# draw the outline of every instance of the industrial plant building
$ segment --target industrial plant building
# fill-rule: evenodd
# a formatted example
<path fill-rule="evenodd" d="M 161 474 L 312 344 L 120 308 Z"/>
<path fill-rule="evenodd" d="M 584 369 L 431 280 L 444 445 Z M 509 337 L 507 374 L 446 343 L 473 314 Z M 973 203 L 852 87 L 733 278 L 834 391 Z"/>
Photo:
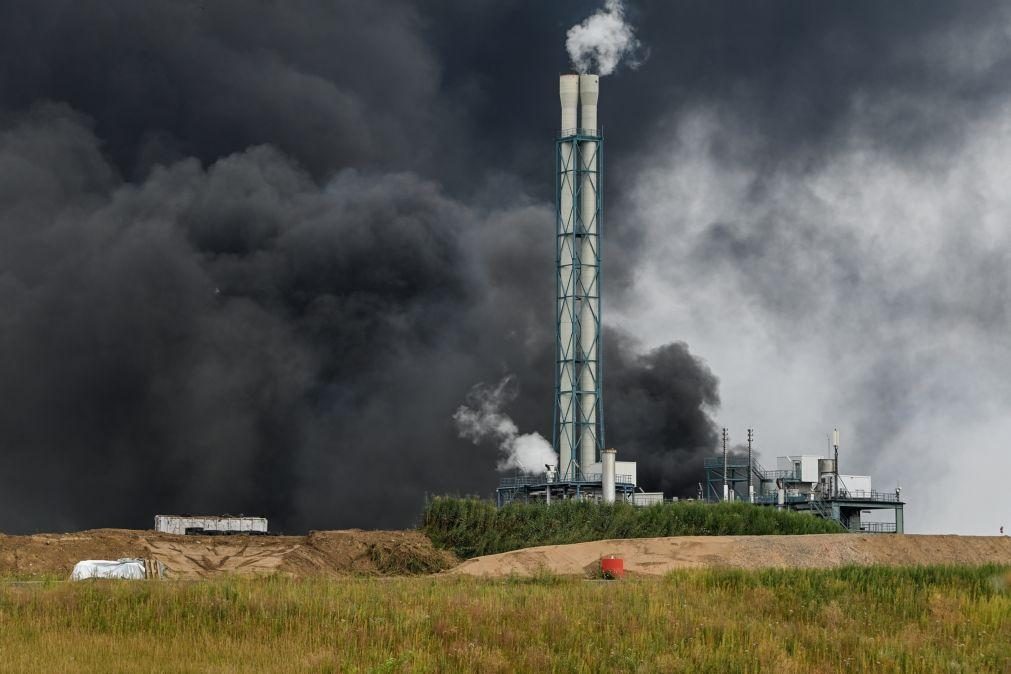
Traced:
<path fill-rule="evenodd" d="M 156 515 L 155 520 L 155 530 L 159 532 L 183 535 L 213 535 L 236 534 L 264 535 L 268 533 L 268 522 L 266 518 L 245 516 L 228 516 Z"/>
<path fill-rule="evenodd" d="M 638 487 L 637 463 L 617 460 L 616 450 L 605 448 L 601 316 L 604 141 L 598 122 L 599 76 L 590 74 L 564 74 L 558 79 L 561 110 L 560 133 L 555 143 L 555 187 L 556 209 L 555 246 L 555 342 L 553 444 L 559 464 L 546 466 L 541 475 L 519 474 L 502 479 L 495 495 L 499 507 L 515 501 L 576 499 L 649 505 L 664 501 L 663 493 L 647 493 Z M 841 474 L 838 470 L 838 432 L 834 435 L 835 458 L 804 454 L 779 456 L 776 470 L 766 470 L 754 461 L 751 448 L 752 432 L 748 432 L 749 450 L 746 458 L 727 456 L 725 429 L 723 456 L 704 460 L 705 486 L 700 483 L 698 498 L 707 501 L 741 501 L 804 512 L 838 522 L 850 531 L 903 533 L 903 505 L 900 492 L 874 492 L 869 475 Z M 882 509 L 894 513 L 891 522 L 871 521 L 863 516 Z"/>
<path fill-rule="evenodd" d="M 870 533 L 904 533 L 904 504 L 899 486 L 892 491 L 874 491 L 870 475 L 846 474 L 839 472 L 839 434 L 837 430 L 833 434 L 834 459 L 807 454 L 778 456 L 775 470 L 767 470 L 755 461 L 751 452 L 746 456 L 729 456 L 724 448 L 724 456 L 708 458 L 704 461 L 705 487 L 700 486 L 701 496 L 708 501 L 741 501 L 804 512 L 837 522 L 848 531 Z M 865 517 L 891 510 L 891 521 L 872 520 Z"/>
<path fill-rule="evenodd" d="M 560 133 L 555 144 L 556 233 L 555 240 L 556 293 L 553 446 L 559 457 L 558 466 L 547 466 L 544 475 L 503 478 L 496 493 L 500 505 L 516 500 L 586 498 L 614 502 L 619 494 L 625 500 L 645 500 L 637 488 L 636 463 L 617 460 L 613 449 L 605 449 L 602 385 L 601 283 L 602 274 L 600 241 L 603 231 L 603 137 L 597 118 L 600 76 L 593 74 L 564 74 L 558 79 L 561 110 Z"/>

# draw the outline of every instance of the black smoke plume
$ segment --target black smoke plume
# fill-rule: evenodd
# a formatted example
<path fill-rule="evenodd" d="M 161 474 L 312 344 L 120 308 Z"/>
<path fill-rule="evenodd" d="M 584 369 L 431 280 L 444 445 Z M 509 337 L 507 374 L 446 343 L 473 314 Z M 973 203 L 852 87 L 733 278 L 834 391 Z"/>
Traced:
<path fill-rule="evenodd" d="M 7 531 L 149 525 L 155 512 L 242 512 L 269 515 L 278 529 L 410 525 L 427 492 L 491 492 L 498 451 L 457 438 L 451 417 L 473 385 L 514 374 L 522 392 L 507 410 L 522 430 L 551 434 L 552 357 L 552 141 L 557 123 L 555 70 L 565 69 L 564 31 L 598 8 L 599 2 L 306 0 L 255 4 L 230 0 L 56 0 L 44 3 L 0 3 L 0 528 Z M 755 145 L 739 159 L 753 167 L 811 162 L 850 128 L 855 93 L 892 92 L 899 104 L 868 122 L 865 134 L 906 152 L 947 142 L 942 107 L 917 105 L 917 96 L 930 87 L 954 114 L 977 115 L 997 97 L 988 71 L 937 73 L 915 47 L 942 30 L 956 36 L 994 19 L 999 2 L 961 13 L 953 3 L 917 3 L 911 14 L 898 3 L 778 3 L 751 7 L 728 2 L 627 3 L 627 17 L 651 55 L 646 67 L 609 78 L 601 112 L 609 147 L 606 304 L 627 299 L 643 249 L 639 223 L 623 214 L 637 163 L 688 106 L 709 105 L 747 119 Z M 609 443 L 640 462 L 644 485 L 693 496 L 701 458 L 716 447 L 717 378 L 681 342 L 644 351 L 615 324 L 607 331 L 605 401 Z M 715 156 L 735 154 L 715 142 Z"/>
<path fill-rule="evenodd" d="M 605 393 L 607 443 L 618 448 L 621 460 L 637 460 L 640 486 L 649 491 L 662 491 L 669 495 L 696 496 L 693 488 L 703 477 L 703 459 L 712 452 L 718 441 L 718 432 L 709 416 L 719 406 L 718 381 L 705 365 L 692 355 L 684 343 L 672 343 L 642 354 L 637 354 L 624 337 L 614 336 L 605 346 L 605 360 L 608 376 Z"/>
<path fill-rule="evenodd" d="M 485 491 L 494 485 L 496 453 L 459 440 L 450 418 L 472 384 L 510 369 L 528 384 L 516 417 L 527 427 L 550 431 L 551 253 L 541 232 L 550 230 L 550 210 L 543 206 L 479 209 L 464 206 L 413 174 L 364 175 L 348 168 L 322 183 L 277 150 L 261 145 L 204 166 L 193 158 L 154 168 L 143 182 L 124 183 L 105 159 L 87 121 L 63 105 L 37 107 L 0 133 L 3 169 L 4 313 L 2 357 L 5 526 L 10 529 L 145 524 L 152 511 L 266 512 L 284 527 L 409 524 L 426 491 Z M 694 450 L 703 450 L 708 418 L 701 412 L 662 432 L 663 446 L 651 447 L 648 437 L 658 429 L 638 423 L 647 398 L 661 415 L 714 402 L 715 384 L 680 346 L 637 360 L 618 338 L 613 347 L 614 398 L 633 397 L 614 408 L 615 427 L 637 426 L 629 441 L 644 456 L 680 446 L 682 431 Z M 515 275 L 526 264 L 542 273 Z"/>

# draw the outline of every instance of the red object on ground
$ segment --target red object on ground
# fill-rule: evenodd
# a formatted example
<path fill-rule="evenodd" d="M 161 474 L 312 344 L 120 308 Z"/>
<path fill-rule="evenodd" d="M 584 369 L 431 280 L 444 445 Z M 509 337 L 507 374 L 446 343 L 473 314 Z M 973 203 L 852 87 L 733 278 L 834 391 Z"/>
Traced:
<path fill-rule="evenodd" d="M 614 579 L 623 577 L 625 572 L 622 558 L 616 558 L 612 556 L 600 560 L 602 576 L 608 579 Z"/>

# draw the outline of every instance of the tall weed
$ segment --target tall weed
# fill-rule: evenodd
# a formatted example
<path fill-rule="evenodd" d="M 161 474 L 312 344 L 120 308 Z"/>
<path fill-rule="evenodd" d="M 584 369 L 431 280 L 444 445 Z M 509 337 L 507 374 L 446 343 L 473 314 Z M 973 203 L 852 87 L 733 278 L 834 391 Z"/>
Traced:
<path fill-rule="evenodd" d="M 760 535 L 838 533 L 843 530 L 835 523 L 804 514 L 738 502 L 713 504 L 698 502 L 663 503 L 647 507 L 637 507 L 623 503 L 610 505 L 591 502 L 562 501 L 546 505 L 542 503 L 515 503 L 499 509 L 490 501 L 473 498 L 436 497 L 428 502 L 423 515 L 422 529 L 437 546 L 449 549 L 464 558 L 508 551 L 531 546 L 576 543 L 602 539 L 702 535 Z"/>

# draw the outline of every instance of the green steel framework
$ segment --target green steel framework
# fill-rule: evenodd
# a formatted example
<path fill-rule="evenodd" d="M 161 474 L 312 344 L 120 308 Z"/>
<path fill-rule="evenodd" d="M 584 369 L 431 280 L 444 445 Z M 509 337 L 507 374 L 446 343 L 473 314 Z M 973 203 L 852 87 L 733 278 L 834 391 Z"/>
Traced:
<path fill-rule="evenodd" d="M 564 134 L 556 140 L 556 178 L 555 193 L 556 215 L 556 359 L 554 391 L 553 446 L 560 456 L 560 419 L 564 413 L 574 420 L 570 442 L 574 457 L 578 455 L 582 431 L 589 425 L 595 441 L 595 461 L 600 461 L 600 452 L 605 446 L 602 386 L 603 374 L 603 344 L 601 332 L 601 299 L 602 275 L 600 247 L 603 233 L 603 133 L 579 129 Z M 592 390 L 581 390 L 583 368 L 594 361 L 581 347 L 581 329 L 580 312 L 575 308 L 588 305 L 593 316 L 594 342 L 596 355 Z M 588 177 L 595 190 L 595 208 L 592 222 L 583 222 L 580 205 L 584 177 Z M 573 394 L 568 400 L 569 409 L 563 409 L 560 373 L 566 363 L 572 363 L 573 381 Z M 595 393 L 596 420 L 589 422 L 581 418 L 581 397 L 587 393 Z M 566 305 L 565 298 L 571 298 L 572 343 L 563 344 L 561 324 Z M 571 257 L 563 260 L 562 244 L 567 222 L 571 222 L 573 241 Z M 592 259 L 583 261 L 581 241 L 595 226 Z M 573 196 L 571 213 L 562 213 L 561 190 L 571 184 Z M 595 272 L 589 287 L 584 287 L 581 272 L 586 265 L 592 266 Z M 561 479 L 581 477 L 570 473 L 570 466 L 558 466 Z M 567 165 L 563 157 L 562 145 L 572 143 L 572 150 Z M 583 152 L 590 152 L 589 158 L 596 170 L 584 168 L 590 163 L 583 161 Z M 565 282 L 566 272 L 571 266 L 571 285 Z M 590 295 L 594 288 L 597 295 Z"/>

